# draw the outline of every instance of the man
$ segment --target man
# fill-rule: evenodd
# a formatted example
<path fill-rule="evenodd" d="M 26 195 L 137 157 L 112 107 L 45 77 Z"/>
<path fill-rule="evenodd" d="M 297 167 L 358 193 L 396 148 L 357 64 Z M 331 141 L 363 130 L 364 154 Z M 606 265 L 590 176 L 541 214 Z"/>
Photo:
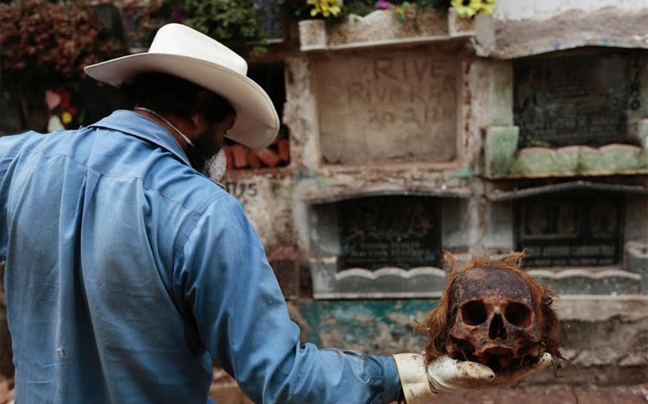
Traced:
<path fill-rule="evenodd" d="M 236 379 L 245 394 L 258 403 L 387 403 L 404 398 L 411 404 L 426 402 L 436 393 L 517 383 L 543 370 L 552 358 L 544 356 L 536 366 L 498 377 L 486 366 L 443 358 L 426 367 L 419 353 L 381 357 L 299 344 L 299 329 L 289 318 L 284 300 L 260 241 L 236 200 L 200 171 L 217 175 L 224 136 L 254 148 L 266 147 L 278 133 L 279 119 L 266 92 L 246 76 L 246 62 L 221 44 L 183 25 L 169 24 L 160 29 L 147 53 L 131 55 L 87 67 L 85 72 L 99 81 L 126 88 L 136 105 L 132 111 L 120 110 L 86 128 L 43 135 L 32 132 L 0 139 L 0 261 L 6 260 L 5 284 L 16 371 L 15 403 L 205 403 L 212 376 L 212 359 Z"/>

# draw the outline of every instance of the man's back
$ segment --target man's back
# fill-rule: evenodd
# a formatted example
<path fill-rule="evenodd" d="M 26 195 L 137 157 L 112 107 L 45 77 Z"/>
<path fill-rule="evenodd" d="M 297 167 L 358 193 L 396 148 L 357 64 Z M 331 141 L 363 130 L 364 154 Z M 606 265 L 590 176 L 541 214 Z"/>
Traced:
<path fill-rule="evenodd" d="M 2 239 L 0 257 L 7 259 L 6 280 L 10 327 L 14 343 L 18 401 L 23 402 L 105 402 L 108 397 L 114 402 L 182 402 L 203 401 L 211 378 L 211 362 L 200 342 L 195 325 L 173 291 L 174 256 L 196 219 L 201 196 L 190 194 L 191 186 L 179 180 L 193 171 L 172 153 L 134 135 L 97 128 L 44 135 L 32 133 L 0 139 L 0 192 L 3 210 L 0 221 Z M 136 124 L 163 135 L 161 128 L 135 115 Z M 219 191 L 214 183 L 202 196 Z"/>
<path fill-rule="evenodd" d="M 205 403 L 212 377 L 211 358 L 236 379 L 243 392 L 255 402 L 310 403 L 366 402 L 377 403 L 393 402 L 401 388 L 394 359 L 301 345 L 299 327 L 290 320 L 285 301 L 260 241 L 238 202 L 218 185 L 192 169 L 175 139 L 159 125 L 133 112 L 119 111 L 88 129 L 44 135 L 29 134 L 0 139 L 0 260 L 6 260 L 5 279 L 9 324 L 13 339 L 17 403 Z"/>

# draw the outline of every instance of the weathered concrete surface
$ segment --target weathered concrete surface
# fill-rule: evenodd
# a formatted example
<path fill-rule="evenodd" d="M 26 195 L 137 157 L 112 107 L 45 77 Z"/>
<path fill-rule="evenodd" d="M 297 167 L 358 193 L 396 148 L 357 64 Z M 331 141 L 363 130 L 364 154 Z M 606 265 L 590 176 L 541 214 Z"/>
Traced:
<path fill-rule="evenodd" d="M 318 109 L 322 155 L 324 162 L 331 164 L 351 165 L 381 162 L 445 162 L 453 160 L 456 154 L 457 88 L 461 77 L 459 69 L 460 58 L 456 51 L 457 45 L 443 45 L 409 49 L 371 50 L 313 58 L 317 85 Z"/>
<path fill-rule="evenodd" d="M 295 244 L 292 220 L 293 216 L 291 200 L 293 192 L 293 184 L 291 170 L 286 168 L 278 170 L 238 171 L 227 172 L 222 182 L 230 193 L 235 196 L 241 205 L 270 254 L 276 246 L 289 246 Z"/>
<path fill-rule="evenodd" d="M 422 348 L 424 340 L 423 335 L 414 335 L 413 326 L 424 319 L 425 315 L 436 306 L 436 302 L 429 300 L 385 300 L 307 301 L 301 301 L 296 305 L 300 316 L 300 322 L 306 322 L 308 327 L 303 334 L 303 340 L 313 343 L 322 348 L 327 347 L 360 351 L 378 355 L 391 355 L 395 353 L 410 352 L 419 352 Z"/>
<path fill-rule="evenodd" d="M 575 10 L 581 12 L 588 12 L 612 6 L 622 11 L 631 12 L 646 6 L 645 0 L 569 0 L 571 1 L 557 0 L 527 1 L 511 0 L 498 0 L 495 10 L 494 17 L 499 20 L 522 20 L 534 18 L 536 19 L 547 20 L 570 10 Z"/>
<path fill-rule="evenodd" d="M 563 345 L 561 351 L 565 358 L 573 362 L 580 369 L 567 371 L 568 377 L 561 379 L 554 379 L 548 373 L 537 381 L 543 383 L 567 383 L 604 385 L 623 384 L 638 384 L 648 381 L 648 298 L 637 296 L 625 297 L 570 297 L 558 298 L 554 303 L 560 319 L 560 335 Z"/>
<path fill-rule="evenodd" d="M 505 20 L 478 15 L 475 26 L 476 35 L 475 46 L 478 55 L 491 58 L 510 59 L 550 52 L 587 46 L 609 46 L 629 48 L 648 48 L 648 38 L 644 23 L 648 17 L 648 8 L 645 3 L 633 10 L 626 10 L 611 6 L 598 9 L 582 10 L 569 10 L 553 15 L 550 19 L 528 18 L 517 20 Z"/>
<path fill-rule="evenodd" d="M 530 386 L 511 388 L 500 388 L 484 391 L 473 391 L 468 393 L 453 395 L 443 395 L 429 404 L 439 403 L 448 404 L 517 404 L 521 403 L 529 404 L 645 404 L 648 400 L 648 383 L 639 385 L 602 387 L 598 386 L 576 386 L 572 387 L 563 385 L 543 386 Z"/>

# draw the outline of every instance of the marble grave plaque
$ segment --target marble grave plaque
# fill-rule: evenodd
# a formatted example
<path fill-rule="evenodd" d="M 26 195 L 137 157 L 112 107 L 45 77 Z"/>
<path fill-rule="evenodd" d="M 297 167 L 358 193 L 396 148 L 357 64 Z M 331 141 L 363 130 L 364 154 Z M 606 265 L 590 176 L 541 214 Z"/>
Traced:
<path fill-rule="evenodd" d="M 429 197 L 385 196 L 344 200 L 338 206 L 338 221 L 341 251 L 338 261 L 338 271 L 354 268 L 373 270 L 388 267 L 407 269 L 419 267 L 436 267 L 441 252 L 440 221 L 438 199 Z"/>
<path fill-rule="evenodd" d="M 541 146 L 558 147 L 573 145 L 597 146 L 621 142 L 627 133 L 628 112 L 637 110 L 642 107 L 640 99 L 640 75 L 645 66 L 644 58 L 638 52 L 617 52 L 564 57 L 537 57 L 515 60 L 514 65 L 514 123 L 520 128 L 519 147 Z"/>
<path fill-rule="evenodd" d="M 544 198 L 521 201 L 518 206 L 517 251 L 525 250 L 528 256 L 524 263 L 529 267 L 613 266 L 619 263 L 623 241 L 623 222 L 624 218 L 623 205 L 620 198 L 609 196 L 600 196 L 584 197 L 566 197 Z"/>

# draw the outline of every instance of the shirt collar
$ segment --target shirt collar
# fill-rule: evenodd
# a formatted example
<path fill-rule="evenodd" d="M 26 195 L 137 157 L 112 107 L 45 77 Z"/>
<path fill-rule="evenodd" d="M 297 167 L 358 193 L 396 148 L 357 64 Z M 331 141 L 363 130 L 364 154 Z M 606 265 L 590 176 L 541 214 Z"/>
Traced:
<path fill-rule="evenodd" d="M 144 116 L 133 111 L 125 110 L 117 110 L 110 115 L 89 126 L 119 131 L 153 143 L 171 152 L 187 165 L 191 165 L 187 156 L 179 144 L 169 131 L 158 123 Z"/>

